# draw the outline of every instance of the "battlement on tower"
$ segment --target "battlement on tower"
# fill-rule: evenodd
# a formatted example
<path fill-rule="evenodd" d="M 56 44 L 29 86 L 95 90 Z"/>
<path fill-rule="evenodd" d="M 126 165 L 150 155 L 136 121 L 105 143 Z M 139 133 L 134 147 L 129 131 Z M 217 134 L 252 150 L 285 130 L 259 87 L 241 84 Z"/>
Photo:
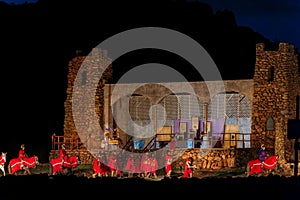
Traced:
<path fill-rule="evenodd" d="M 262 52 L 267 52 L 271 51 L 281 53 L 285 53 L 296 54 L 298 53 L 297 50 L 294 45 L 287 43 L 280 43 L 269 46 L 267 46 L 263 43 L 259 43 L 257 44 L 256 45 L 256 53 L 259 54 L 264 53 Z"/>

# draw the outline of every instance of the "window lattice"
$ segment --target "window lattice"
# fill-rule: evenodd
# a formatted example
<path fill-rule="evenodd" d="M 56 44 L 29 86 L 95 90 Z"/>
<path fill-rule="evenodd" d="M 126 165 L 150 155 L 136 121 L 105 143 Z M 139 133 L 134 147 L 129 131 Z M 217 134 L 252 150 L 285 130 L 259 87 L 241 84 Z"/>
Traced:
<path fill-rule="evenodd" d="M 226 94 L 219 94 L 214 97 L 211 102 L 208 106 L 208 118 L 213 119 L 220 119 L 225 118 L 223 119 L 240 118 L 250 118 L 251 116 L 251 101 L 243 95 L 239 94 L 234 94 L 228 93 Z"/>
<path fill-rule="evenodd" d="M 189 101 L 189 96 L 187 95 L 181 95 L 178 97 L 179 101 L 179 107 L 180 113 L 179 118 L 182 119 L 190 119 Z"/>
<path fill-rule="evenodd" d="M 200 119 L 203 119 L 203 103 L 202 103 L 198 100 L 196 96 L 190 95 L 190 118 L 188 119 L 192 119 L 191 118 L 196 116 L 197 117 Z"/>
<path fill-rule="evenodd" d="M 132 120 L 136 122 L 146 123 L 151 120 L 150 119 L 149 113 L 151 104 L 150 100 L 146 97 L 142 96 L 133 96 L 130 98 L 129 105 L 129 112 L 132 119 Z"/>
<path fill-rule="evenodd" d="M 189 120 L 196 115 L 199 119 L 203 119 L 204 113 L 203 103 L 198 100 L 195 96 L 191 95 L 170 95 L 163 99 L 160 104 L 164 109 L 157 111 L 156 118 L 158 120 L 166 120 L 169 124 L 172 120 L 179 119 Z M 219 94 L 214 97 L 208 106 L 208 119 L 216 119 L 247 118 L 251 118 L 251 104 L 250 100 L 243 95 L 239 94 Z M 133 96 L 130 98 L 129 111 L 130 115 L 133 121 L 139 121 L 144 124 L 150 121 L 150 109 L 152 104 L 148 98 L 143 96 Z"/>
<path fill-rule="evenodd" d="M 225 100 L 224 102 L 225 95 L 223 94 L 219 94 L 214 97 L 211 102 L 208 106 L 208 118 L 211 119 L 220 119 L 224 118 L 225 108 Z"/>
<path fill-rule="evenodd" d="M 179 119 L 191 120 L 192 117 L 196 116 L 200 118 L 203 118 L 203 103 L 202 103 L 198 100 L 196 96 L 190 95 L 169 95 L 168 97 L 164 98 L 160 104 L 165 108 L 166 113 L 166 120 L 171 123 L 172 120 Z"/>
<path fill-rule="evenodd" d="M 238 95 L 236 94 L 226 94 L 225 99 L 226 106 L 225 110 L 226 108 L 225 115 L 225 119 L 230 118 L 236 118 L 238 117 L 239 107 Z"/>
<path fill-rule="evenodd" d="M 201 120 L 203 117 L 203 103 L 200 102 L 196 96 L 192 95 L 178 95 L 179 101 L 179 109 L 178 116 L 179 114 L 179 119 L 190 120 L 191 120 L 192 117 L 196 116 L 200 118 Z"/>
<path fill-rule="evenodd" d="M 178 118 L 178 101 L 176 96 L 174 95 L 169 95 L 168 97 L 164 98 L 162 102 L 161 103 L 165 109 L 166 111 L 166 120 L 173 120 Z"/>
<path fill-rule="evenodd" d="M 239 95 L 239 108 L 240 106 L 239 113 L 239 118 L 250 118 L 251 116 L 251 101 L 243 95 Z"/>

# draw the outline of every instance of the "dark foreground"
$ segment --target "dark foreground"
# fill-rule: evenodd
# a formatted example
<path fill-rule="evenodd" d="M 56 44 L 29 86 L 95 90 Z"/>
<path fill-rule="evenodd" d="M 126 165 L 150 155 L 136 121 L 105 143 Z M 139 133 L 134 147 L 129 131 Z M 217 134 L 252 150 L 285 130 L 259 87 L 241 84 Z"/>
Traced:
<path fill-rule="evenodd" d="M 32 175 L 23 175 L 19 176 L 9 175 L 0 177 L 1 194 L 0 199 L 50 199 L 54 198 L 59 199 L 75 199 L 88 198 L 99 199 L 103 198 L 140 200 L 145 199 L 168 199 L 172 198 L 179 199 L 189 199 L 193 198 L 202 199 L 250 199 L 254 198 L 259 199 L 300 199 L 300 178 L 290 177 L 282 177 L 278 176 L 235 178 L 231 177 L 223 178 L 202 178 L 204 179 L 192 178 L 186 179 L 173 177 L 169 179 L 165 178 L 161 180 L 148 180 L 140 178 L 113 178 L 109 177 L 101 178 L 92 178 L 73 176 L 48 176 L 48 174 L 36 174 Z"/>

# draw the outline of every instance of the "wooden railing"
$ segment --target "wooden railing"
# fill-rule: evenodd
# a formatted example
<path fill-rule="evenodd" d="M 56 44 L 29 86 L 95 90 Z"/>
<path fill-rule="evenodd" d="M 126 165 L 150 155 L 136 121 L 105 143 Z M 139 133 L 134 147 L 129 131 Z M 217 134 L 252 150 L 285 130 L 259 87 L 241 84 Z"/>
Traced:
<path fill-rule="evenodd" d="M 62 144 L 64 144 L 66 145 L 66 149 L 71 150 L 78 150 L 83 149 L 83 144 L 77 136 L 77 138 L 70 136 L 58 136 L 54 134 L 52 136 L 52 150 L 57 150 L 61 149 Z"/>
<path fill-rule="evenodd" d="M 243 137 L 240 139 L 236 137 L 232 138 L 224 136 L 227 134 L 234 135 L 231 133 L 222 133 L 223 137 L 219 140 L 212 137 L 202 139 L 198 139 L 190 138 L 194 144 L 197 142 L 201 142 L 202 144 L 199 148 L 205 148 L 206 144 L 210 148 L 244 148 L 253 147 L 258 145 L 258 141 L 251 140 L 250 135 L 250 133 L 237 134 Z M 62 144 L 65 144 L 68 150 L 80 150 L 85 148 L 83 144 L 78 137 L 66 136 L 58 136 L 54 134 L 52 136 L 52 150 L 59 150 Z M 142 151 L 146 151 L 161 148 L 166 144 L 171 141 L 171 138 L 176 137 L 176 134 L 156 134 L 149 143 L 144 144 Z M 124 149 L 130 151 L 134 151 L 134 144 L 133 139 L 131 136 L 122 147 Z M 170 136 L 170 140 L 161 141 L 161 140 L 157 139 L 163 135 Z M 245 139 L 245 136 L 248 136 L 250 139 Z M 182 141 L 186 143 L 187 139 L 184 139 Z M 216 145 L 217 143 L 221 144 L 221 147 Z M 223 139 L 225 138 L 229 138 L 231 139 Z M 249 143 L 249 146 L 245 145 Z"/>

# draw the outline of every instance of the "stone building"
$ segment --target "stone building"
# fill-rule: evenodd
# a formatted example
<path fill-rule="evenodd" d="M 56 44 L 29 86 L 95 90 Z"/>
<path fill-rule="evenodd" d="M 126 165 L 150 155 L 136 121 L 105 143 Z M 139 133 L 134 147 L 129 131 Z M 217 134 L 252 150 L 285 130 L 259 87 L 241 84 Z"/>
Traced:
<path fill-rule="evenodd" d="M 193 93 L 187 92 L 174 92 L 174 90 L 183 91 L 185 86 L 180 82 L 164 83 L 156 83 L 108 84 L 113 73 L 110 60 L 105 51 L 94 48 L 89 56 L 78 56 L 69 61 L 67 97 L 65 104 L 64 136 L 75 138 L 81 141 L 80 149 L 88 149 L 92 154 L 99 151 L 105 128 L 112 127 L 120 127 L 119 137 L 125 144 L 130 138 L 129 133 L 136 131 L 138 127 L 132 126 L 132 121 L 139 126 L 149 127 L 150 136 L 146 133 L 137 137 L 149 138 L 169 127 L 173 135 L 189 134 L 193 136 L 200 132 L 207 139 L 207 143 L 203 142 L 203 148 L 213 148 L 216 141 L 221 138 L 223 142 L 222 150 L 235 149 L 257 149 L 261 144 L 265 144 L 274 154 L 278 154 L 283 162 L 293 162 L 293 147 L 294 141 L 287 138 L 287 121 L 296 117 L 296 101 L 296 97 L 300 95 L 300 82 L 298 56 L 293 45 L 286 43 L 280 43 L 277 50 L 267 50 L 263 44 L 256 44 L 256 60 L 253 79 L 194 82 L 188 82 L 193 89 Z M 93 93 L 89 92 L 86 88 L 92 88 Z M 218 85 L 224 85 L 223 89 Z M 89 102 L 91 98 L 94 102 Z M 150 141 L 145 140 L 145 144 Z"/>

